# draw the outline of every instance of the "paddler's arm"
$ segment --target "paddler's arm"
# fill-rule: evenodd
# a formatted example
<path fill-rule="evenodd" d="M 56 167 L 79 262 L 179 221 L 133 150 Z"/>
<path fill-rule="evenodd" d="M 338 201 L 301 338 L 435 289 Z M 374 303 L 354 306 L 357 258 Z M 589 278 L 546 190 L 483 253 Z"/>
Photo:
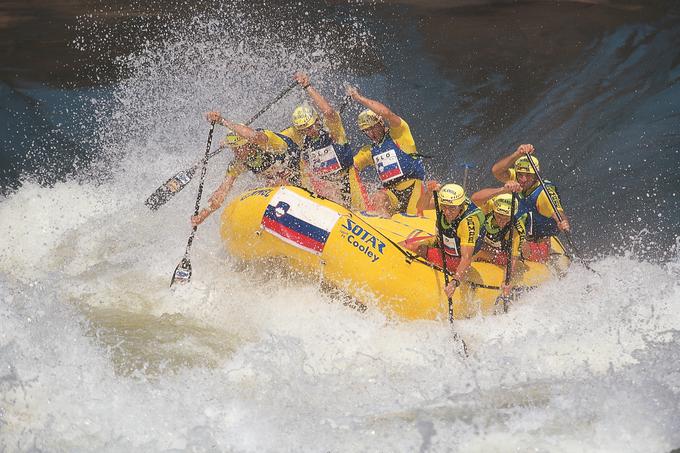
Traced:
<path fill-rule="evenodd" d="M 387 106 L 378 101 L 366 97 L 360 94 L 357 88 L 349 85 L 346 90 L 347 95 L 367 108 L 371 110 L 384 119 L 390 127 L 398 127 L 402 121 L 401 117 L 392 112 Z"/>
<path fill-rule="evenodd" d="M 268 143 L 268 139 L 267 135 L 248 126 L 230 121 L 222 117 L 219 112 L 213 111 L 206 114 L 208 121 L 215 122 L 224 126 L 240 136 L 245 138 L 250 142 L 263 147 L 266 147 Z"/>
<path fill-rule="evenodd" d="M 499 181 L 504 182 L 513 179 L 509 169 L 514 166 L 515 161 L 521 157 L 526 153 L 530 154 L 534 152 L 534 147 L 530 144 L 522 144 L 512 153 L 495 163 L 492 168 L 492 173 Z"/>
<path fill-rule="evenodd" d="M 209 216 L 221 206 L 232 187 L 237 177 L 235 174 L 229 173 L 219 187 L 213 192 L 208 201 L 208 207 L 199 211 L 198 215 L 191 217 L 192 226 L 196 226 L 200 224 Z"/>
<path fill-rule="evenodd" d="M 417 215 L 422 216 L 425 210 L 430 210 L 435 208 L 434 202 L 433 191 L 440 191 L 441 185 L 436 181 L 427 181 L 427 183 L 423 184 L 423 189 L 419 199 L 416 206 L 417 211 Z"/>
<path fill-rule="evenodd" d="M 537 202 L 537 207 L 540 214 L 546 217 L 552 218 L 557 224 L 558 230 L 569 232 L 570 230 L 570 226 L 569 221 L 561 205 L 561 202 L 556 192 L 552 191 L 551 194 L 552 199 L 560 214 L 562 221 L 560 221 L 545 191 L 543 191 L 539 196 Z"/>
<path fill-rule="evenodd" d="M 474 193 L 471 197 L 472 202 L 476 205 L 480 207 L 484 205 L 487 201 L 498 195 L 503 194 L 521 191 L 521 186 L 516 181 L 510 180 L 505 182 L 504 186 L 499 188 L 488 188 L 482 189 Z"/>
<path fill-rule="evenodd" d="M 461 221 L 456 231 L 457 236 L 460 238 L 460 250 L 461 259 L 452 280 L 445 289 L 447 296 L 451 297 L 457 287 L 465 278 L 472 261 L 476 242 L 479 237 L 481 229 L 480 221 L 474 214 Z"/>
<path fill-rule="evenodd" d="M 309 76 L 303 72 L 299 71 L 295 73 L 294 78 L 298 83 L 312 99 L 316 106 L 323 115 L 325 124 L 328 126 L 333 140 L 338 143 L 344 143 L 346 140 L 339 114 L 311 83 Z"/>
<path fill-rule="evenodd" d="M 474 246 L 461 245 L 461 259 L 456 271 L 448 286 L 444 289 L 448 297 L 452 297 L 459 284 L 464 280 L 467 272 L 472 262 Z"/>

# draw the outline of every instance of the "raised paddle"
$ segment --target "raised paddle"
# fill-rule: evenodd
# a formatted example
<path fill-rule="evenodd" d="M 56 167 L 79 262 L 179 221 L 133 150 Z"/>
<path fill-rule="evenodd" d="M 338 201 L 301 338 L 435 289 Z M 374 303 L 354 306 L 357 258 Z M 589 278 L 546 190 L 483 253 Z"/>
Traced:
<path fill-rule="evenodd" d="M 475 168 L 475 165 L 470 163 L 464 163 L 461 165 L 464 169 L 463 183 L 462 185 L 463 189 L 467 192 L 467 187 L 468 175 L 469 169 Z"/>
<path fill-rule="evenodd" d="M 201 166 L 205 162 L 223 151 L 224 147 L 220 147 L 207 154 L 205 158 L 197 162 L 189 168 L 181 171 L 176 174 L 159 187 L 145 201 L 145 205 L 152 210 L 157 210 L 185 187 L 192 179 L 195 173 Z M 288 86 L 264 107 L 244 124 L 249 125 L 257 119 L 277 102 L 281 99 L 297 85 L 297 81 Z"/>
<path fill-rule="evenodd" d="M 537 177 L 543 189 L 546 194 L 551 206 L 557 217 L 559 222 L 562 222 L 562 217 L 559 212 L 547 189 L 543 180 L 536 166 L 528 153 L 523 153 L 527 158 Z M 569 232 L 567 231 L 562 231 L 566 238 L 568 243 L 572 249 L 575 255 L 584 266 L 587 269 L 593 272 L 598 275 L 600 274 L 590 267 L 585 261 L 573 241 Z"/>
<path fill-rule="evenodd" d="M 449 286 L 449 273 L 447 268 L 446 257 L 443 238 L 443 232 L 441 227 L 442 223 L 442 215 L 439 204 L 438 193 L 437 191 L 433 191 L 433 196 L 436 216 L 437 228 L 439 247 L 442 260 L 442 268 L 444 276 L 445 286 Z M 450 324 L 453 325 L 454 318 L 452 297 L 448 296 L 448 316 Z M 457 341 L 461 343 L 463 352 L 466 357 L 468 356 L 466 343 L 454 330 L 453 333 L 454 341 Z"/>
<path fill-rule="evenodd" d="M 183 258 L 174 271 L 170 284 L 170 288 L 175 282 L 180 283 L 188 283 L 192 274 L 192 270 L 189 253 L 197 227 L 195 224 L 189 237 Z M 205 155 L 202 161 L 202 166 L 196 202 L 195 207 L 194 216 L 198 215 L 199 211 L 202 194 L 205 175 L 206 173 L 213 133 L 214 131 L 215 122 L 211 122 L 211 125 L 208 136 Z"/>
<path fill-rule="evenodd" d="M 510 284 L 512 272 L 512 254 L 515 225 L 515 209 L 517 196 L 512 192 L 510 225 L 509 237 L 508 241 L 504 247 L 508 257 L 508 260 L 506 266 L 504 282 L 505 286 Z M 502 304 L 503 312 L 507 313 L 510 300 L 510 295 L 502 292 L 496 300 L 496 305 Z"/>

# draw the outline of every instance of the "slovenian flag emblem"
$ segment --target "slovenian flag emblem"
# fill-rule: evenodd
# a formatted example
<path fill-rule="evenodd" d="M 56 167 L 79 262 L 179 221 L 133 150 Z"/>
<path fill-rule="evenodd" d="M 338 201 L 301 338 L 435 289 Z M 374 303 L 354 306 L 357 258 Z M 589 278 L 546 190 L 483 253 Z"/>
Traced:
<path fill-rule="evenodd" d="M 379 163 L 377 168 L 379 176 L 382 181 L 386 181 L 391 179 L 402 174 L 402 172 L 398 162 L 394 162 L 394 163 L 386 165 Z"/>
<path fill-rule="evenodd" d="M 262 219 L 261 223 L 265 230 L 282 240 L 294 246 L 318 255 L 321 254 L 332 229 L 340 217 L 339 213 L 282 187 L 276 193 L 269 202 Z"/>
<path fill-rule="evenodd" d="M 321 173 L 330 173 L 339 170 L 341 166 L 337 158 L 333 156 L 331 159 L 321 162 L 319 166 L 316 170 Z"/>

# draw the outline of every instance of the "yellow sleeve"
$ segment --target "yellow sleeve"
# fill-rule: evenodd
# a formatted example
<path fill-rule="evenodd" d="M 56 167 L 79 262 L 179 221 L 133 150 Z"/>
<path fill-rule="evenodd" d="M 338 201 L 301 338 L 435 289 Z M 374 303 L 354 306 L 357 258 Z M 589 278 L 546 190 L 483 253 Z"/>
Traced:
<path fill-rule="evenodd" d="M 508 171 L 510 175 L 510 180 L 513 181 L 517 181 L 516 173 L 514 169 L 515 168 L 509 168 Z"/>
<path fill-rule="evenodd" d="M 373 164 L 373 159 L 372 157 L 370 145 L 365 145 L 360 148 L 356 155 L 354 157 L 354 164 L 360 171 L 369 166 Z"/>
<path fill-rule="evenodd" d="M 474 247 L 477 240 L 480 234 L 481 226 L 479 222 L 478 216 L 474 215 L 470 215 L 462 221 L 461 221 L 456 231 L 459 238 L 461 246 L 470 246 Z"/>
<path fill-rule="evenodd" d="M 333 118 L 328 118 L 324 123 L 330 132 L 335 142 L 342 145 L 347 143 L 346 133 L 342 121 L 338 112 L 334 112 Z"/>
<path fill-rule="evenodd" d="M 555 214 L 551 204 L 546 191 L 542 191 L 537 200 L 537 206 L 538 212 L 542 215 L 546 217 L 551 217 Z M 546 187 L 549 194 L 555 205 L 560 212 L 563 212 L 562 206 L 558 196 L 554 188 L 550 187 Z"/>
<path fill-rule="evenodd" d="M 514 231 L 512 245 L 512 256 L 519 256 L 521 247 L 525 241 L 526 237 L 526 214 L 516 220 L 516 231 Z"/>
<path fill-rule="evenodd" d="M 392 138 L 403 151 L 409 154 L 413 154 L 416 153 L 416 147 L 415 142 L 411 133 L 409 125 L 402 119 L 398 127 L 390 127 L 390 135 Z"/>
<path fill-rule="evenodd" d="M 288 148 L 287 143 L 272 131 L 266 130 L 261 131 L 267 136 L 268 140 L 267 147 L 267 151 L 277 154 L 282 154 L 286 152 Z"/>
<path fill-rule="evenodd" d="M 280 132 L 281 134 L 286 136 L 290 138 L 296 145 L 301 146 L 302 146 L 303 141 L 303 137 L 293 126 L 287 128 Z"/>

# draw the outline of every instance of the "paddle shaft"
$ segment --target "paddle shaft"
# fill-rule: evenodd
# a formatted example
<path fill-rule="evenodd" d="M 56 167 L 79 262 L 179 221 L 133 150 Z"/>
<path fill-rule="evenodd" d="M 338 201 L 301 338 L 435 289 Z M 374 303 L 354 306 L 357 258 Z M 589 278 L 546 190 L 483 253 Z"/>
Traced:
<path fill-rule="evenodd" d="M 280 100 L 292 90 L 297 84 L 297 82 L 293 82 L 288 86 L 263 108 L 255 114 L 244 124 L 248 126 L 250 125 L 276 103 Z M 211 152 L 206 156 L 208 160 L 221 152 L 225 147 L 220 147 L 215 150 Z M 195 167 L 201 164 L 200 162 L 192 166 Z"/>
<path fill-rule="evenodd" d="M 534 171 L 554 211 L 559 222 L 562 222 L 563 219 L 559 212 L 559 211 L 548 191 L 545 184 L 543 179 L 540 174 L 536 166 L 528 153 L 524 153 L 527 159 Z M 596 273 L 585 261 L 573 241 L 569 232 L 567 231 L 563 231 L 571 248 L 573 249 L 574 253 L 579 259 L 586 268 Z"/>
<path fill-rule="evenodd" d="M 444 275 L 445 286 L 449 286 L 449 277 L 447 268 L 446 255 L 444 247 L 442 224 L 442 214 L 440 209 L 437 191 L 433 191 L 433 196 L 435 207 L 437 226 L 437 232 L 440 252 L 442 260 L 442 267 Z M 453 304 L 452 297 L 448 297 L 448 310 L 449 322 L 453 324 Z"/>
<path fill-rule="evenodd" d="M 467 185 L 468 175 L 469 169 L 474 167 L 474 165 L 468 163 L 464 163 L 462 166 L 464 167 L 464 171 L 463 182 L 462 186 L 465 191 L 467 191 Z"/>
<path fill-rule="evenodd" d="M 207 164 L 214 130 L 215 122 L 212 122 L 209 132 L 208 137 L 205 155 L 202 161 L 202 167 L 199 182 L 197 197 L 194 212 L 194 216 L 199 215 L 200 204 L 202 196 L 204 181 L 207 170 Z M 185 258 L 188 257 L 195 233 L 197 230 L 197 225 L 194 225 L 188 240 L 185 252 Z"/>
<path fill-rule="evenodd" d="M 506 248 L 508 259 L 506 266 L 505 285 L 509 285 L 511 279 L 512 269 L 512 260 L 513 244 L 515 225 L 515 217 L 516 195 L 515 193 L 512 193 L 511 207 L 510 228 L 509 235 L 508 244 Z"/>

